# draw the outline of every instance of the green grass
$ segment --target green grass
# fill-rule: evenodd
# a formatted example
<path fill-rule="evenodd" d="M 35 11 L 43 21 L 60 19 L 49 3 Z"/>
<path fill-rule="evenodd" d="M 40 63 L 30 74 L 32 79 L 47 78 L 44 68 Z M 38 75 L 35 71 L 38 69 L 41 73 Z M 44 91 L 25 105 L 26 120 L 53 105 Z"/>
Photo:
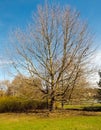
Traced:
<path fill-rule="evenodd" d="M 81 110 L 85 107 L 101 107 L 101 104 L 85 104 L 83 105 L 65 105 L 64 108 L 67 109 L 76 109 Z"/>
<path fill-rule="evenodd" d="M 101 117 L 99 116 L 69 116 L 65 117 L 61 116 L 57 117 L 58 116 L 54 117 L 42 117 L 41 115 L 41 117 L 29 114 L 0 114 L 0 130 L 101 130 Z"/>

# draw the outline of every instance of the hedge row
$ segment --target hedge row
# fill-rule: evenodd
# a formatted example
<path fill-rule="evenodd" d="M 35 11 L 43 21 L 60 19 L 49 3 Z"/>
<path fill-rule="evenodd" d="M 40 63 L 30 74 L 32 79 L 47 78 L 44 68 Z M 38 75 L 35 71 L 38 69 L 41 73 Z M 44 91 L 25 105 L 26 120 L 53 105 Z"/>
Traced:
<path fill-rule="evenodd" d="M 42 101 L 32 100 L 27 99 L 29 100 L 27 100 L 15 97 L 1 97 L 0 100 L 0 113 L 5 112 L 26 112 L 30 110 L 40 109 L 44 109 L 48 107 L 47 106 L 46 102 Z"/>

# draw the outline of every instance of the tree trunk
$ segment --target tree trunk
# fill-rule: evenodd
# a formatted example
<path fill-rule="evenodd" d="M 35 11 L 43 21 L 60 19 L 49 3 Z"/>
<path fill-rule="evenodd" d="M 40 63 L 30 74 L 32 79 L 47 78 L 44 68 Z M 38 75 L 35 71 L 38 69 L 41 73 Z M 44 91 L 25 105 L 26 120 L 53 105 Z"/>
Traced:
<path fill-rule="evenodd" d="M 47 110 L 49 107 L 48 97 L 46 98 Z"/>
<path fill-rule="evenodd" d="M 52 111 L 54 106 L 54 97 L 52 97 L 50 101 L 49 107 L 49 111 Z"/>
<path fill-rule="evenodd" d="M 64 101 L 62 99 L 61 104 L 62 109 L 64 109 Z"/>

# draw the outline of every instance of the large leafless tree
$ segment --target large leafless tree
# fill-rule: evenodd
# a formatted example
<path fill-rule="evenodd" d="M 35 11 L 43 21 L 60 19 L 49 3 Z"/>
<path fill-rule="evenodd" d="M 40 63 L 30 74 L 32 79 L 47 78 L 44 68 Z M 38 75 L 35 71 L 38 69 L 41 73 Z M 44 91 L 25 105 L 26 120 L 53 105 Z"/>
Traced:
<path fill-rule="evenodd" d="M 37 12 L 33 14 L 32 22 L 27 26 L 26 30 L 19 29 L 19 28 L 14 31 L 13 33 L 14 35 L 13 44 L 15 48 L 15 57 L 13 54 L 13 65 L 16 69 L 17 71 L 21 73 L 28 74 L 28 76 L 40 78 L 43 84 L 41 88 L 40 89 L 45 95 L 49 100 L 50 105 L 50 110 L 52 110 L 53 109 L 54 101 L 58 99 L 58 97 L 62 99 L 68 91 L 69 89 L 72 90 L 75 86 L 76 82 L 78 82 L 78 77 L 80 77 L 84 71 L 87 64 L 92 53 L 91 47 L 92 45 L 92 36 L 90 32 L 89 31 L 87 24 L 80 19 L 80 15 L 77 11 L 73 10 L 69 7 L 65 7 L 61 8 L 60 6 L 50 5 L 47 4 L 43 7 L 39 6 Z"/>

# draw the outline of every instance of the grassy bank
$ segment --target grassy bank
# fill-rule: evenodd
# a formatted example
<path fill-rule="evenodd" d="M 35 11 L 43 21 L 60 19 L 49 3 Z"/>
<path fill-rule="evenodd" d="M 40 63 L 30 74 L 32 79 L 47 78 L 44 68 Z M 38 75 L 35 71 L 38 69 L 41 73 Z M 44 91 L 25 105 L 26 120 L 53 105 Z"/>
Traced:
<path fill-rule="evenodd" d="M 46 117 L 41 115 L 42 114 L 35 116 L 37 115 L 31 114 L 0 114 L 0 130 L 100 130 L 101 128 L 101 116 L 85 116 L 81 115 L 75 116 L 76 115 L 62 116 L 55 116 L 51 114 L 50 117 Z"/>

